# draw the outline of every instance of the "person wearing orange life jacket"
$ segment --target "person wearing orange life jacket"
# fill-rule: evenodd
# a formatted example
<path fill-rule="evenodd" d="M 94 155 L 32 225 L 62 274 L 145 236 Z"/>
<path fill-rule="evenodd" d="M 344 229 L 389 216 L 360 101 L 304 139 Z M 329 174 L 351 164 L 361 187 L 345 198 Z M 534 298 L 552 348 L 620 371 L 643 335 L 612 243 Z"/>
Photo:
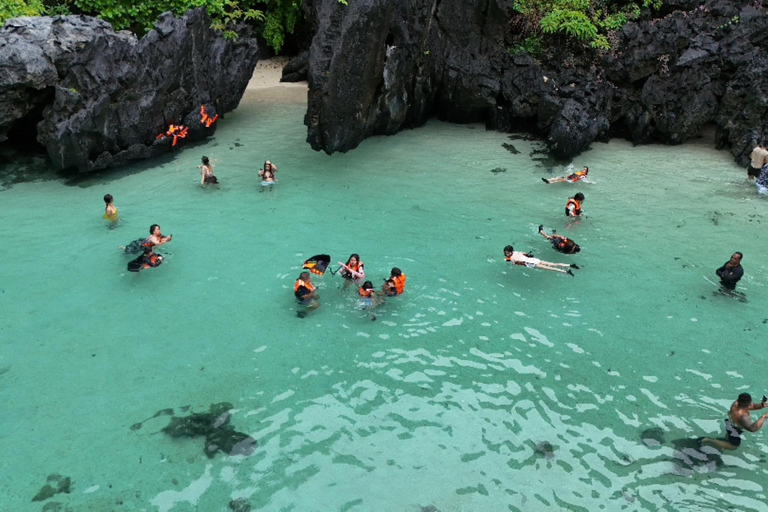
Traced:
<path fill-rule="evenodd" d="M 144 269 L 158 267 L 163 261 L 163 257 L 154 253 L 152 245 L 145 248 L 142 255 L 128 263 L 127 270 L 131 272 L 139 272 Z"/>
<path fill-rule="evenodd" d="M 533 269 L 538 269 L 552 271 L 567 274 L 574 276 L 570 268 L 579 269 L 577 265 L 574 264 L 549 262 L 534 258 L 532 254 L 518 251 L 514 251 L 513 246 L 509 245 L 504 248 L 505 261 L 513 263 L 514 265 L 523 266 Z"/>
<path fill-rule="evenodd" d="M 559 177 L 547 179 L 545 178 L 541 178 L 544 182 L 548 184 L 568 182 L 566 183 L 575 183 L 581 180 L 586 180 L 589 170 L 587 166 L 584 166 L 581 170 L 571 174 L 565 177 Z"/>
<path fill-rule="evenodd" d="M 295 297 L 301 306 L 304 306 L 304 309 L 298 311 L 297 316 L 301 318 L 306 317 L 307 311 L 316 309 L 320 306 L 316 292 L 316 288 L 311 281 L 311 277 L 309 272 L 302 272 L 296 281 L 294 287 L 294 293 Z"/>
<path fill-rule="evenodd" d="M 553 229 L 553 235 L 545 234 L 543 225 L 539 225 L 539 234 L 550 241 L 554 250 L 564 254 L 575 254 L 581 251 L 578 244 L 567 238 L 559 235 Z"/>
<path fill-rule="evenodd" d="M 371 281 L 365 281 L 358 290 L 358 292 L 360 299 L 360 305 L 363 310 L 371 310 L 378 305 L 377 296 Z M 377 319 L 374 314 L 370 312 L 370 317 L 373 322 Z"/>
<path fill-rule="evenodd" d="M 345 279 L 344 286 L 345 290 L 352 282 L 359 283 L 365 279 L 364 264 L 361 262 L 358 254 L 354 253 L 350 255 L 346 264 L 340 262 L 338 263 L 341 269 L 339 273 Z"/>
<path fill-rule="evenodd" d="M 406 276 L 398 267 L 392 268 L 390 278 L 384 281 L 383 292 L 388 296 L 394 296 L 402 294 L 404 291 L 406 279 Z"/>
<path fill-rule="evenodd" d="M 569 217 L 579 217 L 583 214 L 582 208 L 582 204 L 585 199 L 584 195 L 579 192 L 572 197 L 568 200 L 565 206 L 565 215 Z"/>

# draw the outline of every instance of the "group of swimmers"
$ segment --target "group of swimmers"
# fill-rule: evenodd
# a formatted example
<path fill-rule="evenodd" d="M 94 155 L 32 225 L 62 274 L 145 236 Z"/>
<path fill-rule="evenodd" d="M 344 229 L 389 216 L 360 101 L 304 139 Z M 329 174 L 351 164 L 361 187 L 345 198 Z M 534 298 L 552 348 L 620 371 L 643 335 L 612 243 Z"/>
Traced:
<path fill-rule="evenodd" d="M 277 181 L 275 175 L 278 171 L 277 167 L 268 160 L 264 162 L 263 168 L 259 170 L 258 175 L 261 180 L 261 187 L 260 192 L 267 190 L 271 190 Z M 203 156 L 201 160 L 202 165 L 196 167 L 201 170 L 201 177 L 200 186 L 206 186 L 210 184 L 217 185 L 219 184 L 218 178 L 213 174 L 212 164 L 207 156 Z"/>
<path fill-rule="evenodd" d="M 376 320 L 373 309 L 383 303 L 386 297 L 393 297 L 401 294 L 405 291 L 406 276 L 397 266 L 391 269 L 389 278 L 385 279 L 380 292 L 376 292 L 371 280 L 366 280 L 364 265 L 358 254 L 352 253 L 346 263 L 338 262 L 339 268 L 338 273 L 344 280 L 343 290 L 348 289 L 353 283 L 357 288 L 361 307 L 369 312 L 371 320 Z M 294 284 L 294 295 L 302 309 L 297 310 L 297 316 L 301 318 L 305 317 L 308 311 L 320 308 L 319 297 L 316 288 L 312 282 L 310 271 L 303 271 Z"/>

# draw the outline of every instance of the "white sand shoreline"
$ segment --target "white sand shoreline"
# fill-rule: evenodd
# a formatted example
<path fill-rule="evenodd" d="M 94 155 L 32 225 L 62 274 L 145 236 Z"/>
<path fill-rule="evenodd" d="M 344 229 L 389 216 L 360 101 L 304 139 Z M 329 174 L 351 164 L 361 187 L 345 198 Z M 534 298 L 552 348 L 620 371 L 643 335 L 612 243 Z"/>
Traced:
<path fill-rule="evenodd" d="M 290 59 L 286 57 L 275 57 L 258 61 L 252 77 L 246 89 L 244 100 L 249 101 L 265 101 L 307 103 L 308 82 L 286 83 L 279 82 L 282 76 L 282 70 Z"/>

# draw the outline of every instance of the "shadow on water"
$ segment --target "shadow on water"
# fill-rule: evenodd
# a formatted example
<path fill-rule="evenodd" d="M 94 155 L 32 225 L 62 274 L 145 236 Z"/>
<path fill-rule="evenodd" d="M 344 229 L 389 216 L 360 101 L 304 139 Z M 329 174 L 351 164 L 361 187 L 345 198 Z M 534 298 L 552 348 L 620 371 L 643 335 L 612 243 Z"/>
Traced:
<path fill-rule="evenodd" d="M 699 438 L 682 438 L 671 441 L 674 451 L 672 458 L 674 465 L 674 469 L 671 474 L 687 477 L 697 473 L 715 473 L 725 465 L 718 450 L 712 447 L 706 446 L 701 446 Z"/>

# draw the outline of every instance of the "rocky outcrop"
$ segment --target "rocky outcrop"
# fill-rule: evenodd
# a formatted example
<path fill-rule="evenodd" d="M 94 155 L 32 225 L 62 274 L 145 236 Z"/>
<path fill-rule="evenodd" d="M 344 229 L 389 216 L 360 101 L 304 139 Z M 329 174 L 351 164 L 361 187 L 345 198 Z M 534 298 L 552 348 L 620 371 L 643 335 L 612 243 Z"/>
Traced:
<path fill-rule="evenodd" d="M 52 164 L 57 169 L 99 170 L 166 153 L 173 149 L 174 137 L 168 134 L 170 125 L 187 127 L 186 136 L 176 145 L 208 137 L 218 124 L 201 122 L 201 105 L 211 118 L 233 110 L 240 101 L 257 61 L 257 43 L 247 36 L 229 42 L 210 27 L 210 18 L 199 8 L 176 19 L 169 12 L 159 18 L 154 29 L 139 40 L 128 32 L 114 32 L 109 24 L 95 18 L 80 16 L 23 18 L 9 19 L 0 33 L 0 135 L 20 144 L 34 138 L 45 147 Z"/>
<path fill-rule="evenodd" d="M 308 80 L 310 88 L 307 117 L 308 141 L 313 148 L 330 153 L 352 149 L 368 136 L 393 133 L 423 124 L 431 115 L 452 122 L 485 122 L 490 128 L 506 131 L 531 129 L 544 135 L 553 157 L 570 158 L 589 147 L 592 141 L 619 135 L 638 143 L 656 141 L 675 145 L 698 135 L 706 123 L 717 124 L 716 143 L 730 148 L 737 160 L 743 164 L 756 141 L 768 137 L 768 102 L 764 92 L 768 87 L 768 2 L 737 0 L 667 0 L 658 18 L 629 23 L 615 35 L 614 50 L 585 66 L 564 48 L 539 60 L 511 51 L 510 21 L 516 19 L 511 0 L 358 0 L 342 6 L 337 0 L 305 0 L 305 10 L 318 30 L 310 49 Z"/>

